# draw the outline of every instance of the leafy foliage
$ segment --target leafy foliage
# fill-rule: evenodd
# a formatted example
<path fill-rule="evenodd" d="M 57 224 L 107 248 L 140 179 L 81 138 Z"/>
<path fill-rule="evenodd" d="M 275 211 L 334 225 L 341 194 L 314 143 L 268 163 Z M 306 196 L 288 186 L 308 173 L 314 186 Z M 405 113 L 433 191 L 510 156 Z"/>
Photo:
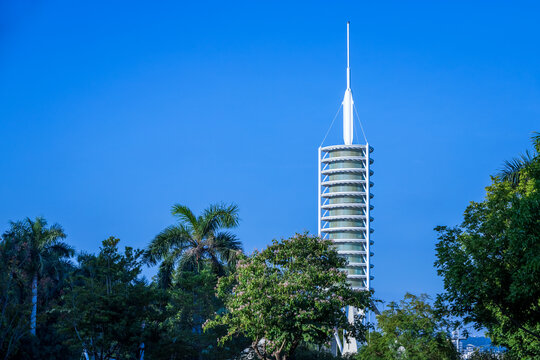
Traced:
<path fill-rule="evenodd" d="M 540 356 L 540 158 L 537 153 L 526 165 L 517 169 L 515 175 L 492 178 L 492 184 L 486 188 L 487 192 L 485 200 L 481 202 L 471 202 L 464 214 L 464 220 L 460 226 L 452 228 L 441 226 L 436 228 L 439 234 L 436 265 L 439 274 L 444 278 L 445 293 L 439 296 L 439 303 L 445 307 L 451 315 L 463 317 L 465 322 L 474 323 L 478 329 L 486 328 L 493 343 L 507 347 L 511 354 L 521 359 L 536 358 Z M 540 137 L 536 137 L 535 147 L 540 150 Z"/>
<path fill-rule="evenodd" d="M 10 229 L 2 235 L 5 242 L 16 243 L 26 247 L 28 252 L 28 262 L 26 265 L 31 273 L 38 272 L 39 274 L 48 273 L 60 276 L 61 266 L 74 254 L 74 250 L 68 244 L 61 241 L 66 236 L 62 228 L 58 223 L 47 227 L 47 222 L 43 217 L 38 217 L 34 220 L 27 218 L 24 220 L 10 223 Z"/>
<path fill-rule="evenodd" d="M 475 350 L 469 357 L 468 359 L 471 360 L 518 360 L 518 359 L 507 353 L 494 353 L 489 351 L 485 351 Z"/>
<path fill-rule="evenodd" d="M 540 133 L 534 132 L 531 138 L 533 142 L 534 148 L 534 153 L 529 152 L 528 150 L 520 156 L 511 160 L 506 160 L 503 167 L 500 171 L 498 175 L 501 181 L 507 182 L 511 183 L 513 187 L 516 187 L 527 173 L 525 170 L 528 169 L 538 156 L 540 153 Z"/>
<path fill-rule="evenodd" d="M 256 252 L 250 257 L 243 257 L 237 262 L 236 273 L 219 279 L 217 289 L 218 295 L 224 302 L 227 310 L 206 324 L 205 329 L 211 329 L 224 325 L 228 327 L 228 333 L 219 340 L 221 344 L 237 335 L 243 335 L 251 339 L 251 346 L 260 359 L 286 360 L 292 356 L 299 345 L 304 342 L 320 345 L 327 344 L 332 337 L 336 327 L 346 330 L 357 339 L 362 340 L 366 328 L 359 319 L 353 324 L 349 323 L 342 309 L 348 304 L 366 310 L 370 305 L 370 292 L 354 292 L 347 283 L 346 274 L 338 269 L 345 266 L 346 262 L 333 248 L 330 241 L 302 234 L 298 234 L 291 238 L 280 241 L 274 240 L 272 245 L 261 252 Z"/>
<path fill-rule="evenodd" d="M 223 347 L 218 347 L 217 338 L 225 334 L 225 330 L 222 326 L 203 333 L 202 328 L 203 323 L 217 312 L 222 310 L 223 304 L 215 295 L 215 288 L 217 281 L 217 276 L 206 263 L 200 272 L 179 271 L 174 275 L 172 285 L 165 291 L 159 289 L 155 290 L 163 291 L 165 303 L 162 309 L 161 316 L 156 323 L 159 335 L 158 346 L 149 346 L 148 358 L 167 359 L 171 358 L 178 359 L 230 359 L 250 344 L 242 337 L 229 342 Z"/>
<path fill-rule="evenodd" d="M 225 327 L 219 327 L 206 333 L 202 332 L 202 322 L 224 306 L 215 293 L 217 274 L 223 273 L 228 260 L 232 260 L 241 243 L 232 235 L 218 229 L 237 225 L 237 207 L 220 205 L 210 207 L 196 220 L 206 235 L 198 248 L 184 247 L 187 262 L 170 272 L 170 286 L 164 288 L 157 283 L 148 284 L 141 276 L 143 251 L 127 247 L 122 253 L 118 248 L 119 240 L 111 237 L 103 242 L 98 254 L 79 254 L 77 268 L 68 259 L 74 252 L 67 244 L 61 241 L 65 236 L 61 227 L 56 224 L 49 227 L 44 219 L 38 217 L 35 221 L 28 219 L 11 223 L 10 228 L 1 238 L 0 249 L 0 359 L 75 359 L 85 352 L 90 359 L 140 359 L 143 347 L 147 358 L 158 359 L 230 359 L 249 344 L 242 337 L 222 348 L 217 347 L 217 338 L 225 334 Z M 39 309 L 35 328 L 30 326 L 32 309 Z M 188 210 L 177 207 L 175 211 L 181 213 Z M 31 329 L 36 329 L 38 337 L 31 335 Z"/>
<path fill-rule="evenodd" d="M 383 312 L 377 316 L 378 325 L 380 332 L 371 333 L 365 346 L 361 348 L 357 359 L 389 359 L 442 360 L 460 359 L 451 341 L 448 332 L 449 323 L 438 316 L 436 312 L 428 302 L 428 295 L 417 296 L 407 293 L 400 303 L 391 302 Z"/>
<path fill-rule="evenodd" d="M 0 243 L 0 307 L 1 311 L 0 326 L 0 359 L 7 359 L 18 350 L 19 341 L 23 336 L 29 332 L 30 306 L 29 302 L 23 303 L 28 300 L 28 290 L 26 285 L 30 283 L 31 276 L 25 270 L 23 265 L 28 258 L 28 253 L 23 249 L 21 244 L 10 241 L 2 240 Z"/>
<path fill-rule="evenodd" d="M 142 251 L 126 247 L 123 255 L 118 252 L 118 239 L 111 237 L 103 241 L 98 255 L 81 254 L 78 258 L 79 266 L 72 277 L 70 287 L 63 296 L 64 306 L 60 309 L 61 317 L 60 327 L 62 331 L 70 336 L 69 344 L 76 349 L 85 350 L 92 359 L 137 359 L 144 339 L 145 329 L 144 325 L 147 317 L 147 308 L 152 297 L 146 284 L 140 277 Z"/>
<path fill-rule="evenodd" d="M 66 349 L 57 341 L 58 337 L 52 336 L 55 331 L 46 325 L 55 320 L 50 313 L 51 309 L 58 305 L 59 296 L 67 278 L 72 270 L 72 265 L 69 259 L 73 254 L 73 249 L 60 239 L 66 238 L 62 226 L 55 224 L 47 227 L 47 221 L 43 218 L 39 217 L 34 220 L 27 218 L 21 221 L 11 222 L 10 227 L 3 235 L 0 250 L 0 255 L 2 259 L 2 274 L 0 286 L 2 290 L 2 300 L 6 306 L 5 310 L 2 314 L 2 325 L 0 329 L 1 336 L 10 339 L 8 348 L 4 354 L 19 359 L 36 358 L 39 350 L 40 357 L 45 360 L 55 349 L 67 355 Z"/>
<path fill-rule="evenodd" d="M 339 355 L 334 356 L 328 347 L 324 347 L 318 346 L 318 347 L 302 344 L 297 349 L 294 354 L 294 360 L 335 360 L 350 359 L 350 356 L 343 357 Z"/>
<path fill-rule="evenodd" d="M 145 260 L 150 264 L 154 265 L 161 261 L 159 272 L 159 281 L 161 286 L 165 288 L 170 286 L 174 271 L 177 267 L 182 270 L 199 271 L 202 263 L 209 260 L 217 274 L 224 274 L 223 264 L 233 263 L 236 256 L 241 249 L 241 245 L 235 235 L 229 232 L 220 230 L 236 227 L 238 223 L 238 209 L 236 205 L 211 205 L 198 217 L 186 206 L 177 204 L 173 206 L 172 214 L 178 218 L 179 224 L 168 227 L 156 236 L 150 244 L 145 254 Z"/>

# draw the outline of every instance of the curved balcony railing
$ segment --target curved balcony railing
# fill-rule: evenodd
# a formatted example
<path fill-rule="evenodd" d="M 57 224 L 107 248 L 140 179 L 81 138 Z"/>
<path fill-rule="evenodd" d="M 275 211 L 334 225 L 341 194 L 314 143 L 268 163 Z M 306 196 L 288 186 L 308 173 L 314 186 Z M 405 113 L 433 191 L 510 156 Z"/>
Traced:
<path fill-rule="evenodd" d="M 367 251 L 363 250 L 337 250 L 339 255 L 366 255 L 367 253 Z M 369 254 L 371 258 L 374 255 L 373 252 L 371 252 Z"/>
<path fill-rule="evenodd" d="M 363 262 L 348 262 L 347 266 L 350 267 L 366 267 L 367 265 L 367 263 Z"/>
<path fill-rule="evenodd" d="M 366 170 L 363 168 L 338 168 L 336 169 L 326 169 L 321 171 L 322 176 L 323 175 L 327 175 L 347 173 L 356 173 L 361 174 L 365 173 Z"/>
<path fill-rule="evenodd" d="M 350 208 L 348 209 L 356 208 L 354 209 L 363 208 L 367 207 L 365 203 L 341 203 L 339 204 L 325 204 L 321 205 L 321 208 L 325 210 L 336 209 L 345 209 Z M 374 209 L 374 205 L 370 205 L 370 210 Z"/>
<path fill-rule="evenodd" d="M 343 243 L 344 244 L 352 244 L 365 243 L 366 241 L 366 239 L 329 239 L 334 243 L 339 244 Z M 370 243 L 371 245 L 374 243 L 373 240 L 370 239 Z"/>
<path fill-rule="evenodd" d="M 350 145 L 336 145 L 328 146 L 321 148 L 321 151 L 325 152 L 329 152 L 341 150 L 364 150 L 366 149 L 366 145 L 352 144 Z M 373 147 L 369 146 L 369 153 L 373 152 Z"/>
<path fill-rule="evenodd" d="M 367 216 L 363 215 L 334 215 L 332 216 L 325 216 L 321 218 L 322 221 L 347 220 L 365 220 Z M 372 222 L 372 217 L 371 220 Z"/>
<path fill-rule="evenodd" d="M 324 232 L 328 233 L 335 232 L 364 232 L 366 231 L 366 227 L 360 227 L 348 226 L 346 227 L 332 227 L 322 228 L 321 231 Z"/>
<path fill-rule="evenodd" d="M 335 180 L 325 181 L 321 182 L 321 186 L 327 187 L 343 185 L 365 185 L 366 181 L 366 180 L 361 179 L 357 180 L 347 179 L 343 179 L 345 180 Z M 370 182 L 370 187 L 374 186 L 373 182 Z"/>
<path fill-rule="evenodd" d="M 321 160 L 322 163 L 331 163 L 345 161 L 353 161 L 361 163 L 365 163 L 366 157 L 364 156 L 358 156 L 348 155 L 346 156 L 327 157 L 322 159 Z"/>
<path fill-rule="evenodd" d="M 353 279 L 366 279 L 368 275 L 352 274 L 351 275 L 347 275 L 347 278 L 352 280 Z M 365 286 L 354 286 L 353 284 L 352 288 L 358 290 L 366 289 L 365 288 Z M 375 278 L 372 276 L 370 276 L 370 280 L 372 280 Z"/>
<path fill-rule="evenodd" d="M 337 250 L 338 254 L 343 255 L 365 255 L 368 253 L 364 250 Z"/>
<path fill-rule="evenodd" d="M 343 197 L 365 197 L 366 193 L 367 192 L 359 191 L 343 191 L 339 192 L 325 192 L 321 194 L 321 196 L 326 198 Z"/>

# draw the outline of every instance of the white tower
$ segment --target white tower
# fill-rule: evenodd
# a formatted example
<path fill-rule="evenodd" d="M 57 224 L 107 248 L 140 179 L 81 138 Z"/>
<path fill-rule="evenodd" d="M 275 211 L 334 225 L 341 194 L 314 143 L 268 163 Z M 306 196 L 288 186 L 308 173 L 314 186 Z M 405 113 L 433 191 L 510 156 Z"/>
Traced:
<path fill-rule="evenodd" d="M 332 240 L 338 252 L 348 260 L 348 264 L 345 270 L 348 274 L 348 280 L 352 288 L 356 290 L 371 290 L 370 282 L 373 278 L 370 274 L 370 270 L 373 266 L 370 261 L 371 256 L 370 247 L 373 243 L 370 239 L 370 235 L 373 231 L 370 224 L 372 220 L 370 213 L 373 208 L 370 204 L 371 195 L 370 190 L 373 185 L 370 181 L 370 177 L 374 173 L 369 169 L 373 161 L 369 155 L 374 149 L 367 144 L 353 144 L 353 100 L 350 85 L 349 44 L 349 23 L 347 23 L 347 85 L 343 101 L 343 136 L 344 144 L 323 147 L 319 147 L 319 202 L 318 209 L 319 237 Z M 357 344 L 355 338 L 343 342 L 336 333 L 335 345 L 342 354 L 353 353 L 357 352 Z M 353 321 L 359 310 L 348 306 L 347 313 L 349 321 Z"/>

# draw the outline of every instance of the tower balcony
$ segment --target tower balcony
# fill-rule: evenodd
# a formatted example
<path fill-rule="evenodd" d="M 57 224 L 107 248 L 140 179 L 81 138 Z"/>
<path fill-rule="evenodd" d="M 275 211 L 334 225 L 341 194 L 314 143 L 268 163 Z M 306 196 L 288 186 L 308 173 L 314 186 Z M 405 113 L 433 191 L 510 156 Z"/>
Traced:
<path fill-rule="evenodd" d="M 344 168 L 326 169 L 321 171 L 322 176 L 323 175 L 344 174 L 350 173 L 351 174 L 363 174 L 367 171 L 366 170 L 365 168 L 356 168 L 350 167 L 352 168 Z M 372 170 L 370 170 L 370 176 L 374 174 Z"/>
<path fill-rule="evenodd" d="M 321 231 L 326 233 L 339 232 L 366 232 L 367 228 L 365 227 L 346 226 L 348 227 L 332 227 L 322 228 Z"/>
<path fill-rule="evenodd" d="M 359 191 L 342 191 L 338 192 L 325 192 L 320 195 L 325 198 L 346 197 L 365 197 L 366 193 L 367 192 Z"/>
<path fill-rule="evenodd" d="M 349 145 L 334 145 L 328 146 L 321 148 L 321 151 L 329 153 L 329 152 L 345 150 L 353 150 L 365 152 L 367 145 L 356 144 L 353 144 Z M 370 146 L 369 149 L 369 153 L 373 152 L 374 148 Z"/>
<path fill-rule="evenodd" d="M 336 215 L 332 216 L 324 216 L 320 219 L 323 221 L 327 221 L 326 222 L 330 221 L 349 220 L 358 220 L 365 221 L 366 217 L 365 215 Z M 373 218 L 370 218 L 370 221 L 373 221 Z"/>
<path fill-rule="evenodd" d="M 338 244 L 350 244 L 361 243 L 365 243 L 368 241 L 365 239 L 328 239 L 331 240 L 333 243 Z M 374 241 L 370 239 L 370 245 L 374 245 Z"/>
<path fill-rule="evenodd" d="M 366 158 L 365 156 L 338 156 L 334 157 L 332 156 L 333 157 L 328 157 L 321 159 L 322 164 L 323 163 L 332 163 L 345 161 L 363 163 L 365 162 Z M 372 164 L 374 160 L 370 159 L 370 164 Z"/>
<path fill-rule="evenodd" d="M 366 204 L 364 203 L 340 203 L 338 204 L 324 204 L 320 207 L 324 210 L 339 209 L 353 209 L 351 208 L 361 209 L 366 208 Z M 370 210 L 374 209 L 374 205 L 370 205 Z"/>
<path fill-rule="evenodd" d="M 321 182 L 321 186 L 327 187 L 345 185 L 365 185 L 367 181 L 364 179 L 346 179 L 342 180 L 338 180 L 326 181 Z M 370 182 L 369 184 L 370 188 L 374 186 L 374 182 Z"/>

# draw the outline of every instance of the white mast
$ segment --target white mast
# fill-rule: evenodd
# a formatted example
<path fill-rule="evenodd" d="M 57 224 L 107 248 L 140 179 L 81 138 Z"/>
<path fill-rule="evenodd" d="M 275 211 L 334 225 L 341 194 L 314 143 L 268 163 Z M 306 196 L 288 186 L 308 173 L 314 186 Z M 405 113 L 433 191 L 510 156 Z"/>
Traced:
<path fill-rule="evenodd" d="M 347 22 L 347 86 L 344 97 L 343 102 L 343 137 L 345 145 L 351 145 L 353 140 L 353 103 L 352 92 L 350 86 L 350 76 L 349 53 L 349 22 Z"/>

